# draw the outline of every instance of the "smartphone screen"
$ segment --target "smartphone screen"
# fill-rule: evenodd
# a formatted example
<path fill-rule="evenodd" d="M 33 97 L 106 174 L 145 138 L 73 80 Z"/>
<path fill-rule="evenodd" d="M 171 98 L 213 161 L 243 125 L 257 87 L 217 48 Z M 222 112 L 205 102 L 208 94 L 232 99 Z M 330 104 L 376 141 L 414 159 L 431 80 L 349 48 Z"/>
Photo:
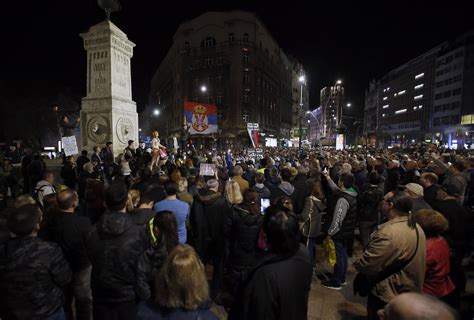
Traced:
<path fill-rule="evenodd" d="M 270 205 L 270 199 L 266 198 L 261 198 L 261 214 L 263 215 L 265 211 Z"/>

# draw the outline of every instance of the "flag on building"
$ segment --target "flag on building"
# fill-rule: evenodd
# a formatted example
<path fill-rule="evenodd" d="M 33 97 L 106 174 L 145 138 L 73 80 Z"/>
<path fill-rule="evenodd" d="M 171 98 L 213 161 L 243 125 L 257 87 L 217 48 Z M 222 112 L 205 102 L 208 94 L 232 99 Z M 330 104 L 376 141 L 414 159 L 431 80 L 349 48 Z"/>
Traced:
<path fill-rule="evenodd" d="M 186 123 L 190 127 L 189 134 L 208 134 L 217 133 L 218 128 L 217 113 L 217 107 L 212 104 L 206 104 L 194 102 L 186 102 L 184 107 L 185 111 Z"/>

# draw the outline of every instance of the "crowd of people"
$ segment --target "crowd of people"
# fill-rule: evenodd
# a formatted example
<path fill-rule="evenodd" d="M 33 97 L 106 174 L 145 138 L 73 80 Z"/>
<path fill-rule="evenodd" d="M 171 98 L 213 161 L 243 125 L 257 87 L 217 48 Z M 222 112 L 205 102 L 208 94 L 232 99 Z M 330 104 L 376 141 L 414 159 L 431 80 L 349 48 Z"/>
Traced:
<path fill-rule="evenodd" d="M 306 319 L 311 284 L 322 261 L 319 252 L 324 239 L 333 240 L 337 259 L 331 277 L 319 285 L 329 290 L 338 290 L 352 284 L 356 293 L 367 296 L 368 319 L 411 319 L 415 313 L 425 310 L 426 319 L 456 319 L 459 300 L 466 287 L 465 267 L 473 250 L 474 210 L 474 155 L 439 148 L 433 145 L 406 150 L 361 150 L 338 151 L 326 147 L 324 151 L 283 148 L 265 148 L 260 158 L 249 157 L 246 150 L 197 150 L 190 143 L 172 152 L 161 144 L 157 131 L 150 149 L 131 140 L 121 154 L 114 156 L 112 143 L 95 147 L 91 156 L 85 149 L 78 158 L 67 156 L 59 172 L 51 172 L 39 156 L 27 148 L 13 160 L 21 166 L 21 178 L 12 180 L 5 169 L 12 163 L 11 149 L 0 158 L 1 175 L 0 252 L 0 319 L 217 319 L 210 309 L 212 302 L 224 306 L 230 319 Z M 346 275 L 348 266 L 352 262 L 358 273 L 353 283 Z M 355 242 L 362 245 L 362 254 L 354 252 Z"/>

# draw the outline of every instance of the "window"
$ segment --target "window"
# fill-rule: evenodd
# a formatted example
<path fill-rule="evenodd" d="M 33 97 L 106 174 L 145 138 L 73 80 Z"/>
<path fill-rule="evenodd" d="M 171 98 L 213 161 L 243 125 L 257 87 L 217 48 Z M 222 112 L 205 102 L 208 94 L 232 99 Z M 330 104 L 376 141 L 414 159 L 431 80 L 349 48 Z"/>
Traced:
<path fill-rule="evenodd" d="M 459 116 L 457 115 L 452 115 L 450 121 L 451 119 L 451 124 L 458 124 L 459 122 Z"/>
<path fill-rule="evenodd" d="M 437 112 L 441 111 L 441 107 L 443 106 L 439 105 L 434 107 L 434 111 Z"/>
<path fill-rule="evenodd" d="M 211 58 L 210 57 L 206 57 L 205 61 L 205 65 L 208 66 L 212 65 L 211 64 Z"/>
<path fill-rule="evenodd" d="M 455 101 L 457 102 L 453 102 L 451 105 L 451 108 L 454 109 L 460 108 L 460 101 Z"/>
<path fill-rule="evenodd" d="M 438 118 L 434 118 L 434 126 L 439 126 L 440 124 L 440 120 L 442 119 Z"/>
<path fill-rule="evenodd" d="M 201 64 L 200 60 L 199 59 L 194 61 L 194 66 L 195 68 L 199 68 Z"/>
<path fill-rule="evenodd" d="M 414 97 L 414 100 L 418 100 L 423 98 L 423 94 L 419 95 L 418 95 Z"/>
<path fill-rule="evenodd" d="M 244 33 L 243 38 L 244 43 L 245 42 L 249 42 L 249 35 L 246 33 Z"/>
<path fill-rule="evenodd" d="M 452 78 L 449 78 L 445 80 L 444 83 L 446 85 L 450 84 L 454 81 L 453 80 Z"/>
<path fill-rule="evenodd" d="M 398 95 L 402 95 L 406 93 L 406 90 L 401 90 L 403 91 L 399 91 L 398 94 Z"/>
<path fill-rule="evenodd" d="M 458 82 L 462 80 L 462 76 L 460 75 L 456 76 L 453 77 L 453 82 Z"/>
<path fill-rule="evenodd" d="M 441 81 L 436 83 L 436 88 L 438 88 L 442 87 L 444 83 L 442 82 L 444 81 Z"/>
<path fill-rule="evenodd" d="M 243 63 L 245 63 L 245 64 L 249 62 L 249 57 L 247 52 L 244 52 L 243 57 Z"/>
<path fill-rule="evenodd" d="M 249 95 L 246 91 L 243 96 L 244 102 L 247 103 L 248 103 L 250 99 L 249 100 Z"/>
<path fill-rule="evenodd" d="M 222 65 L 223 63 L 223 58 L 224 57 L 221 56 L 217 57 L 217 63 L 218 65 Z"/>
<path fill-rule="evenodd" d="M 461 88 L 456 88 L 458 89 L 454 89 L 452 92 L 453 95 L 460 95 L 461 93 Z"/>
<path fill-rule="evenodd" d="M 443 96 L 444 98 L 451 97 L 451 91 L 445 91 L 443 94 Z"/>
<path fill-rule="evenodd" d="M 211 47 L 216 45 L 216 40 L 212 37 L 206 37 L 202 43 L 201 46 L 204 47 Z"/>
<path fill-rule="evenodd" d="M 436 72 L 436 76 L 438 76 L 443 75 L 445 71 L 444 70 L 443 68 L 442 70 L 440 70 Z"/>
<path fill-rule="evenodd" d="M 246 72 L 245 72 L 243 77 L 243 81 L 244 83 L 248 83 L 250 82 L 249 79 L 249 74 Z"/>
<path fill-rule="evenodd" d="M 387 97 L 383 97 L 383 101 L 387 100 L 389 98 Z"/>
<path fill-rule="evenodd" d="M 424 73 L 419 73 L 421 74 L 417 74 L 415 77 L 415 79 L 418 79 L 424 76 Z"/>
<path fill-rule="evenodd" d="M 223 100 L 223 95 L 221 94 L 220 93 L 217 97 L 217 102 L 218 104 L 222 104 Z"/>
<path fill-rule="evenodd" d="M 207 96 L 205 99 L 206 103 L 209 104 L 213 101 L 212 100 L 210 96 Z"/>
<path fill-rule="evenodd" d="M 445 125 L 449 124 L 449 116 L 444 116 L 443 118 L 442 116 L 441 122 L 444 126 Z"/>
<path fill-rule="evenodd" d="M 387 105 L 385 105 L 381 108 L 386 109 L 389 107 L 388 103 Z"/>
<path fill-rule="evenodd" d="M 474 114 L 470 114 L 472 115 L 466 115 L 462 116 L 461 120 L 461 124 L 464 125 L 470 124 L 474 124 Z"/>
<path fill-rule="evenodd" d="M 420 89 L 424 87 L 424 84 L 418 84 L 420 85 L 416 85 L 414 88 L 415 90 Z"/>
<path fill-rule="evenodd" d="M 196 89 L 199 85 L 199 79 L 195 78 L 197 79 L 194 79 L 194 86 Z"/>
<path fill-rule="evenodd" d="M 406 109 L 401 109 L 396 111 L 395 110 L 395 114 L 399 114 L 404 113 L 408 110 Z"/>
<path fill-rule="evenodd" d="M 463 56 L 463 51 L 459 51 L 455 53 L 455 58 L 457 58 Z"/>
<path fill-rule="evenodd" d="M 184 47 L 186 50 L 189 49 L 190 45 L 188 41 L 186 41 Z"/>
<path fill-rule="evenodd" d="M 229 33 L 228 39 L 229 37 L 229 42 L 234 42 L 235 38 L 235 37 L 233 33 Z"/>
<path fill-rule="evenodd" d="M 442 109 L 443 111 L 450 110 L 451 109 L 451 105 L 448 103 L 449 104 L 444 104 L 442 105 Z"/>
<path fill-rule="evenodd" d="M 435 100 L 443 99 L 442 98 L 442 93 L 439 93 L 435 95 Z"/>
<path fill-rule="evenodd" d="M 220 75 L 218 76 L 217 76 L 216 80 L 217 84 L 222 84 L 223 77 Z"/>

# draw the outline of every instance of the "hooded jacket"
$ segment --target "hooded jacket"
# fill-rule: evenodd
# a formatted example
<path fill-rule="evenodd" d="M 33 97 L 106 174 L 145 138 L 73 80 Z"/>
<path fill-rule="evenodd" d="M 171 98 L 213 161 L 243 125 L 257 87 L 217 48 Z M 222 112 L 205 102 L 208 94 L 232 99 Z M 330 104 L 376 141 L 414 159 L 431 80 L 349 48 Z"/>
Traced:
<path fill-rule="evenodd" d="M 235 268 L 250 267 L 256 262 L 258 255 L 258 251 L 257 242 L 259 234 L 263 221 L 263 216 L 260 214 L 252 215 L 246 206 L 246 202 L 242 204 L 234 207 L 231 214 L 226 218 L 225 235 L 229 242 L 230 256 L 229 255 L 230 264 Z"/>
<path fill-rule="evenodd" d="M 72 273 L 68 263 L 63 254 L 61 249 L 57 244 L 44 241 L 35 237 L 27 236 L 10 239 L 4 247 L 0 247 L 0 288 L 2 295 L 0 310 L 6 308 L 7 314 L 4 319 L 32 320 L 46 319 L 64 305 L 63 288 L 71 281 Z"/>
<path fill-rule="evenodd" d="M 228 214 L 229 208 L 224 197 L 220 193 L 205 189 L 201 189 L 195 197 L 192 210 L 191 209 L 190 221 L 192 229 L 192 241 L 200 257 L 203 258 L 206 250 L 211 242 L 218 244 L 221 244 L 223 251 L 224 241 L 224 226 L 225 220 Z"/>
<path fill-rule="evenodd" d="M 140 256 L 148 244 L 144 239 L 144 230 L 142 226 L 135 225 L 128 213 L 106 211 L 99 220 L 93 227 L 87 241 L 87 248 L 92 267 L 91 285 L 93 298 L 96 304 L 116 304 L 136 301 L 135 284 L 136 280 L 137 264 Z"/>
<path fill-rule="evenodd" d="M 350 239 L 353 235 L 355 230 L 356 222 L 357 196 L 357 192 L 353 187 L 346 190 L 340 191 L 332 180 L 330 180 L 329 184 L 331 188 L 336 194 L 337 200 L 331 224 L 328 231 L 328 235 L 332 236 L 335 239 Z"/>
<path fill-rule="evenodd" d="M 147 301 L 152 297 L 153 285 L 155 277 L 158 273 L 163 265 L 168 254 L 165 245 L 162 243 L 153 242 L 150 248 L 149 248 L 143 252 L 138 261 L 137 277 L 136 282 L 136 289 L 140 300 Z"/>
<path fill-rule="evenodd" d="M 272 190 L 271 191 L 271 203 L 274 204 L 277 199 L 283 196 L 289 196 L 294 203 L 294 193 L 295 189 L 293 185 L 290 182 L 282 181 L 278 187 Z"/>

